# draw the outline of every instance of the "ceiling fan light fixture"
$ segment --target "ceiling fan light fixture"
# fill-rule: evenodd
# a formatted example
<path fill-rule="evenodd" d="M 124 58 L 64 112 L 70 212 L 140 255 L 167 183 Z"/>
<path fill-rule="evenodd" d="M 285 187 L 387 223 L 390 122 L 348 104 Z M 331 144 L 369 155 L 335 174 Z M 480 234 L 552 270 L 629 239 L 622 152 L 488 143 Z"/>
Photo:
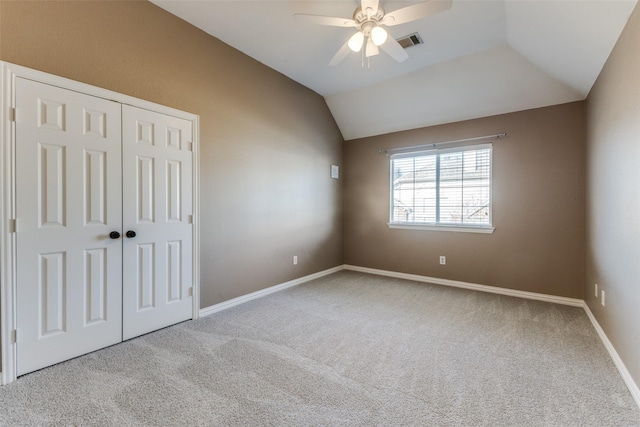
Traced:
<path fill-rule="evenodd" d="M 371 38 L 373 42 L 376 46 L 380 46 L 387 40 L 388 34 L 384 28 L 377 26 L 371 30 Z"/>
<path fill-rule="evenodd" d="M 357 33 L 353 34 L 349 40 L 348 45 L 351 50 L 355 52 L 359 52 L 362 48 L 364 41 L 364 36 L 363 32 L 359 31 Z"/>

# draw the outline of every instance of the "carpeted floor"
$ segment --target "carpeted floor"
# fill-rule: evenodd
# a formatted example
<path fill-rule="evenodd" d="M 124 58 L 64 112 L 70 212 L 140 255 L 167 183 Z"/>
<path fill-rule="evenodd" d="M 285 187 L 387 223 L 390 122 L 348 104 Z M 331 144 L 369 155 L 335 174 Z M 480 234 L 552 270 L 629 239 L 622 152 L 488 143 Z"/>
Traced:
<path fill-rule="evenodd" d="M 583 310 L 578 308 L 343 271 L 195 321 L 187 322 L 20 378 L 16 383 L 0 388 L 0 425 L 163 425 L 313 426 L 336 425 L 373 426 L 640 426 L 640 412 Z"/>

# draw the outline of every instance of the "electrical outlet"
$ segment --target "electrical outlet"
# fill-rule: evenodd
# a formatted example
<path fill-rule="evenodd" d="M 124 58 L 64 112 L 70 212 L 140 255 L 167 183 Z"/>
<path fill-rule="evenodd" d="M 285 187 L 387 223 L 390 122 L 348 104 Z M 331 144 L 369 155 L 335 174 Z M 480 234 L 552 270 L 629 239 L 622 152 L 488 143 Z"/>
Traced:
<path fill-rule="evenodd" d="M 293 265 L 297 265 L 298 261 L 298 257 L 297 256 L 293 256 Z"/>
<path fill-rule="evenodd" d="M 598 298 L 598 285 L 596 282 L 595 287 L 595 297 Z"/>
<path fill-rule="evenodd" d="M 603 289 L 601 292 L 601 302 L 602 306 L 605 306 L 605 292 Z"/>
<path fill-rule="evenodd" d="M 440 265 L 446 265 L 446 256 L 441 256 L 440 255 L 439 260 Z"/>

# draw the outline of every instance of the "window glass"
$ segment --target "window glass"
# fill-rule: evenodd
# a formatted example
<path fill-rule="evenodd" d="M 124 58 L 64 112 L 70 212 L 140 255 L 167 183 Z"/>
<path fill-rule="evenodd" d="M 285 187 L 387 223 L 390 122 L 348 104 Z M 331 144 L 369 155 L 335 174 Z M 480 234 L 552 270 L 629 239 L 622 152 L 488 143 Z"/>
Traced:
<path fill-rule="evenodd" d="M 491 226 L 491 158 L 492 148 L 490 144 L 484 144 L 480 146 L 462 147 L 455 149 L 437 150 L 415 153 L 405 153 L 391 157 L 391 224 L 441 225 L 452 226 Z"/>

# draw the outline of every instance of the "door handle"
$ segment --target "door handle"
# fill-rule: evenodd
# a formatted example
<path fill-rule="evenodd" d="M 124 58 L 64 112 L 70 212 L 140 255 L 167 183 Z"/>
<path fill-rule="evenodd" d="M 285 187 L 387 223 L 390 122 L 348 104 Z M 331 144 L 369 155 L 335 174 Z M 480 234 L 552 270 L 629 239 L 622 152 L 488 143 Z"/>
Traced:
<path fill-rule="evenodd" d="M 120 233 L 116 231 L 112 231 L 109 235 L 110 238 L 113 239 L 117 239 L 121 237 L 121 235 Z"/>
<path fill-rule="evenodd" d="M 132 238 L 136 237 L 136 232 L 132 230 L 130 230 L 126 232 L 126 237 L 128 238 Z"/>

